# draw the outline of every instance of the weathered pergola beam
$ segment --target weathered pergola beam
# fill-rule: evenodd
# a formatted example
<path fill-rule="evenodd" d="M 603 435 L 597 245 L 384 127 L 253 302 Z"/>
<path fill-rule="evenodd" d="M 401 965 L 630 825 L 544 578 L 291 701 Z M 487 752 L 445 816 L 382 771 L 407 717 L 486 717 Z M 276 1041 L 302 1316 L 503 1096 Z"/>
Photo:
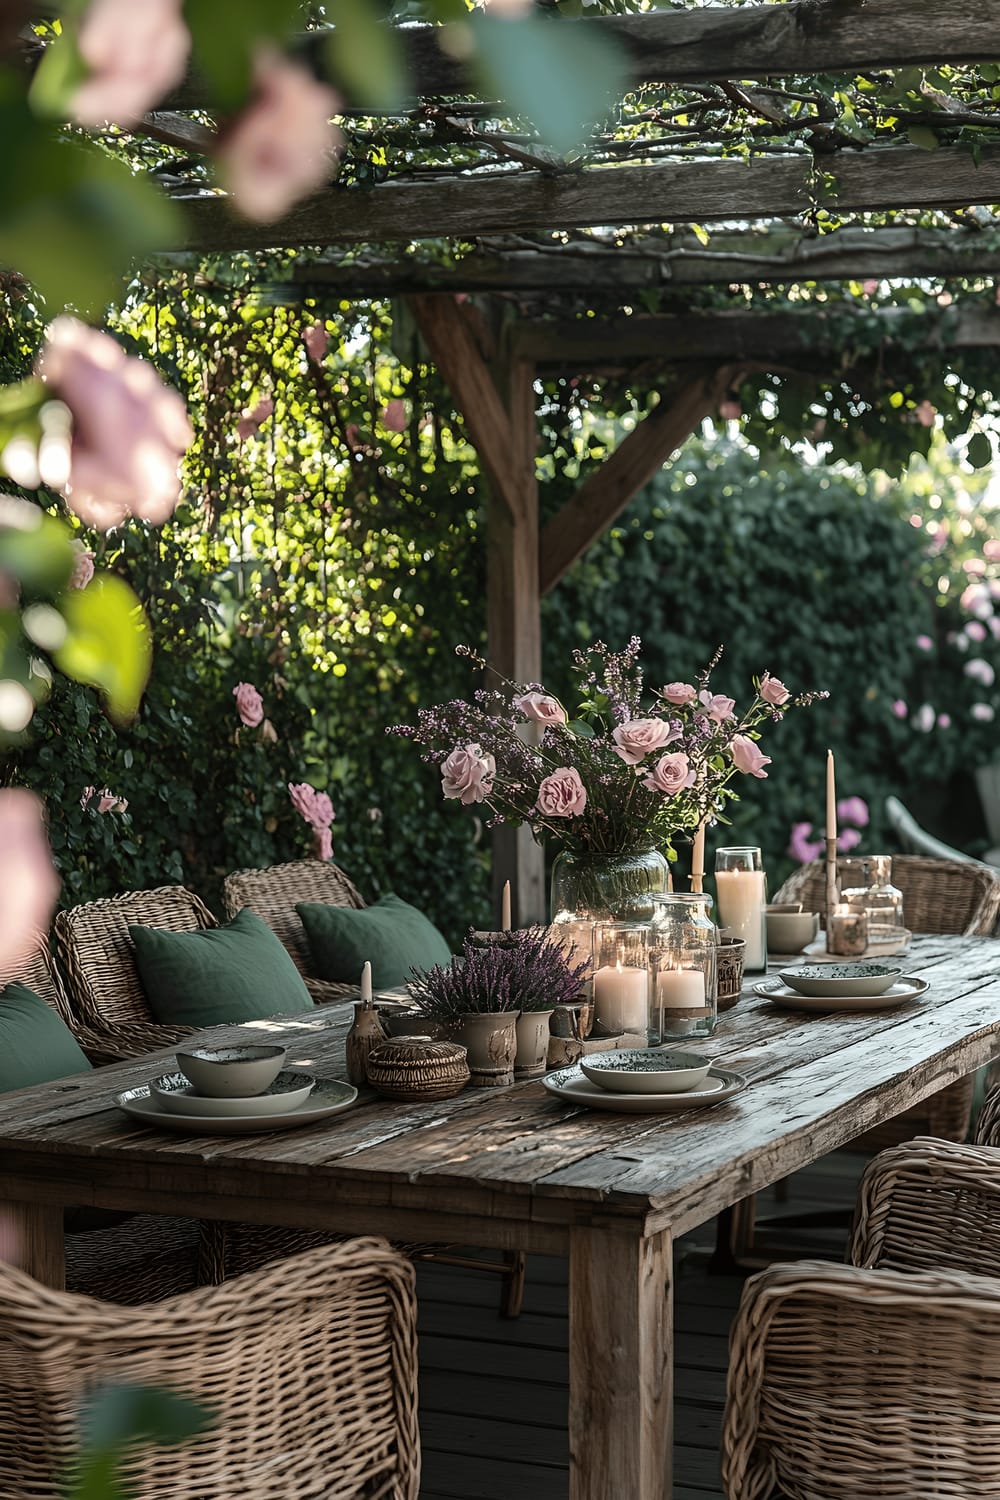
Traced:
<path fill-rule="evenodd" d="M 963 148 L 947 147 L 931 153 L 911 146 L 866 149 L 822 158 L 825 185 L 816 181 L 816 161 L 808 154 L 740 160 L 686 160 L 654 165 L 595 168 L 553 177 L 530 171 L 439 177 L 418 181 L 391 181 L 367 190 L 331 187 L 271 226 L 252 224 L 234 215 L 222 194 L 175 195 L 187 214 L 187 248 L 215 252 L 342 243 L 364 243 L 591 227 L 602 224 L 699 223 L 791 217 L 810 212 L 822 188 L 822 206 L 843 213 L 918 207 L 928 209 L 1000 203 L 1000 146 L 983 146 L 977 158 Z"/>
<path fill-rule="evenodd" d="M 1000 58 L 1000 0 L 981 0 L 973 7 L 965 0 L 867 0 L 862 4 L 792 0 L 778 5 L 719 6 L 636 15 L 552 20 L 551 24 L 567 26 L 619 43 L 627 59 L 630 86 L 769 77 Z M 478 94 L 478 85 L 465 62 L 440 50 L 438 28 L 406 25 L 398 29 L 414 99 Z M 337 85 L 348 107 L 358 104 L 349 80 L 331 71 L 324 29 L 300 35 L 296 47 Z M 170 97 L 170 108 L 205 108 L 206 92 L 195 76 Z"/>
<path fill-rule="evenodd" d="M 675 367 L 686 362 L 737 361 L 776 363 L 822 358 L 828 364 L 831 355 L 894 340 L 904 326 L 912 327 L 912 315 L 905 309 L 860 307 L 855 313 L 845 302 L 826 307 L 810 301 L 799 311 L 762 312 L 722 310 L 684 315 L 635 315 L 624 319 L 566 318 L 522 323 L 511 331 L 512 347 L 543 369 L 572 369 L 576 374 L 594 365 L 615 365 L 654 359 Z M 979 306 L 927 315 L 926 343 L 946 348 L 994 348 L 1000 345 L 1000 308 Z M 873 327 L 879 329 L 877 340 L 870 337 Z"/>
<path fill-rule="evenodd" d="M 740 382 L 741 373 L 736 366 L 727 366 L 693 380 L 671 399 L 660 402 L 623 438 L 609 458 L 587 478 L 543 528 L 539 542 L 539 578 L 541 595 L 551 591 L 578 558 L 602 535 L 630 501 L 717 406 L 722 395 L 731 384 Z"/>

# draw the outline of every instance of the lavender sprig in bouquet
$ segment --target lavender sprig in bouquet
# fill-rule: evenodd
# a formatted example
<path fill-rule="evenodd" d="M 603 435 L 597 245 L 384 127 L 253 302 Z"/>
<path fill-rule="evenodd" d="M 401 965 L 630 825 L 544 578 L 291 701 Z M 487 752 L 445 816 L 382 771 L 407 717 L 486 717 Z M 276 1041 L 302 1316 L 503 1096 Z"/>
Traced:
<path fill-rule="evenodd" d="M 424 760 L 440 769 L 444 798 L 491 809 L 490 825 L 528 823 L 539 840 L 547 836 L 572 853 L 623 853 L 653 847 L 672 853 L 672 837 L 715 817 L 723 820 L 726 803 L 739 795 L 734 784 L 742 774 L 765 779 L 771 759 L 759 747 L 763 726 L 781 720 L 790 706 L 805 706 L 828 694 L 810 691 L 794 697 L 785 685 L 767 672 L 754 680 L 754 696 L 747 710 L 738 715 L 734 699 L 713 692 L 710 678 L 722 654 L 720 649 L 692 683 L 667 682 L 644 705 L 645 687 L 638 659 L 642 642 L 634 636 L 622 652 L 612 652 L 602 641 L 574 654 L 572 670 L 578 681 L 580 702 L 574 715 L 539 683 L 517 684 L 502 678 L 475 693 L 471 702 L 457 700 L 420 711 L 416 723 L 390 729 L 424 747 Z M 457 651 L 483 670 L 487 663 L 468 646 Z"/>

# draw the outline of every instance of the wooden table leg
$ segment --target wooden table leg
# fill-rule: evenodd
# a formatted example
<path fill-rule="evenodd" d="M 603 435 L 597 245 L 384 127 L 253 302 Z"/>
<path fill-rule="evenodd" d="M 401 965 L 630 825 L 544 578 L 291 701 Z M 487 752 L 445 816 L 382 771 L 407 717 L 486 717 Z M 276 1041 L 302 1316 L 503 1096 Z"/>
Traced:
<path fill-rule="evenodd" d="M 608 1500 L 612 1496 L 630 1500 L 670 1500 L 672 1489 L 673 1350 L 672 1237 L 669 1229 L 647 1239 L 591 1228 L 573 1228 L 570 1235 L 569 1316 L 570 1350 L 570 1500 Z"/>
<path fill-rule="evenodd" d="M 13 1242 L 13 1259 L 19 1267 L 36 1280 L 53 1289 L 64 1290 L 66 1277 L 64 1234 L 64 1212 L 63 1207 L 24 1202 L 8 1201 L 0 1204 L 0 1214 L 9 1226 Z"/>

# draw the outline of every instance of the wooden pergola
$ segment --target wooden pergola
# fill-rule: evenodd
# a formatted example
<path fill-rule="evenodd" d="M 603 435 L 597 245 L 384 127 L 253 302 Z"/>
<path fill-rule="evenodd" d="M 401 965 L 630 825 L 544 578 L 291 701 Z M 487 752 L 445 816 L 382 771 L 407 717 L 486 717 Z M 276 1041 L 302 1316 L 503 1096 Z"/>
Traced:
<path fill-rule="evenodd" d="M 188 219 L 187 252 L 308 247 L 277 296 L 402 295 L 449 387 L 488 478 L 488 636 L 491 661 L 513 679 L 536 681 L 541 673 L 540 601 L 730 390 L 751 371 L 827 369 L 846 352 L 843 307 L 836 319 L 806 300 L 799 311 L 733 310 L 599 318 L 560 314 L 560 298 L 613 286 L 621 291 L 791 284 L 848 278 L 987 276 L 1000 273 L 1000 234 L 969 227 L 930 227 L 901 223 L 818 232 L 816 206 L 840 216 L 911 209 L 951 211 L 1000 202 L 1000 145 L 987 131 L 1000 118 L 965 102 L 971 126 L 984 132 L 974 151 L 959 142 L 928 151 L 909 139 L 851 149 L 815 121 L 806 145 L 791 152 L 649 160 L 613 165 L 572 166 L 540 149 L 505 145 L 495 168 L 388 181 L 365 190 L 333 186 L 270 227 L 249 226 L 216 191 L 176 191 Z M 555 22 L 615 38 L 626 50 L 632 85 L 715 84 L 774 113 L 754 90 L 761 80 L 850 72 L 876 78 L 881 70 L 1000 58 L 1000 0 L 985 0 L 972 11 L 965 0 L 794 0 Z M 663 371 L 663 397 L 543 528 L 539 524 L 535 381 L 546 374 L 602 376 L 652 362 Z M 417 105 L 451 124 L 449 100 L 477 96 L 462 62 L 441 52 L 432 27 L 408 26 L 401 31 Z M 524 830 L 497 837 L 494 880 L 513 880 L 516 923 L 544 915 L 543 855 Z M 209 133 L 190 113 L 206 102 L 194 77 L 144 126 L 152 137 L 190 152 L 204 149 Z M 981 305 L 951 319 L 945 342 L 962 348 L 1000 345 L 1000 310 L 984 312 Z M 493 318 L 490 298 L 516 291 L 544 299 L 546 317 Z M 473 242 L 473 251 L 446 268 L 420 253 L 415 241 L 447 237 Z M 864 307 L 857 312 L 870 331 L 874 318 L 889 346 L 900 314 Z M 329 65 L 320 33 L 299 38 L 320 69 Z M 664 228 L 689 224 L 721 226 L 711 237 Z M 942 341 L 941 328 L 928 319 L 927 341 Z M 350 83 L 336 80 L 351 109 Z M 476 294 L 476 301 L 456 302 L 455 292 Z"/>

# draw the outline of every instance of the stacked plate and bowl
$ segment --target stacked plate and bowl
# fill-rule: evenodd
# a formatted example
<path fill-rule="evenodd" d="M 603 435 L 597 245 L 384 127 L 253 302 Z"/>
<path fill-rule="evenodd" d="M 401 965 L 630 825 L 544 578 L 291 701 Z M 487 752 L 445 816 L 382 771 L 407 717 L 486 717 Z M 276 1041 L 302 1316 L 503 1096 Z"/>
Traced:
<path fill-rule="evenodd" d="M 622 1113 L 672 1113 L 721 1102 L 744 1090 L 747 1081 L 740 1074 L 721 1067 L 698 1052 L 651 1048 L 611 1051 L 586 1056 L 575 1065 L 552 1072 L 543 1079 L 544 1088 L 565 1102 Z"/>
<path fill-rule="evenodd" d="M 890 1009 L 915 999 L 926 992 L 929 983 L 919 978 L 905 975 L 898 966 L 880 963 L 859 962 L 855 963 L 802 965 L 782 969 L 776 978 L 765 979 L 753 986 L 754 993 L 784 1008 L 808 1011 L 874 1011 Z"/>

